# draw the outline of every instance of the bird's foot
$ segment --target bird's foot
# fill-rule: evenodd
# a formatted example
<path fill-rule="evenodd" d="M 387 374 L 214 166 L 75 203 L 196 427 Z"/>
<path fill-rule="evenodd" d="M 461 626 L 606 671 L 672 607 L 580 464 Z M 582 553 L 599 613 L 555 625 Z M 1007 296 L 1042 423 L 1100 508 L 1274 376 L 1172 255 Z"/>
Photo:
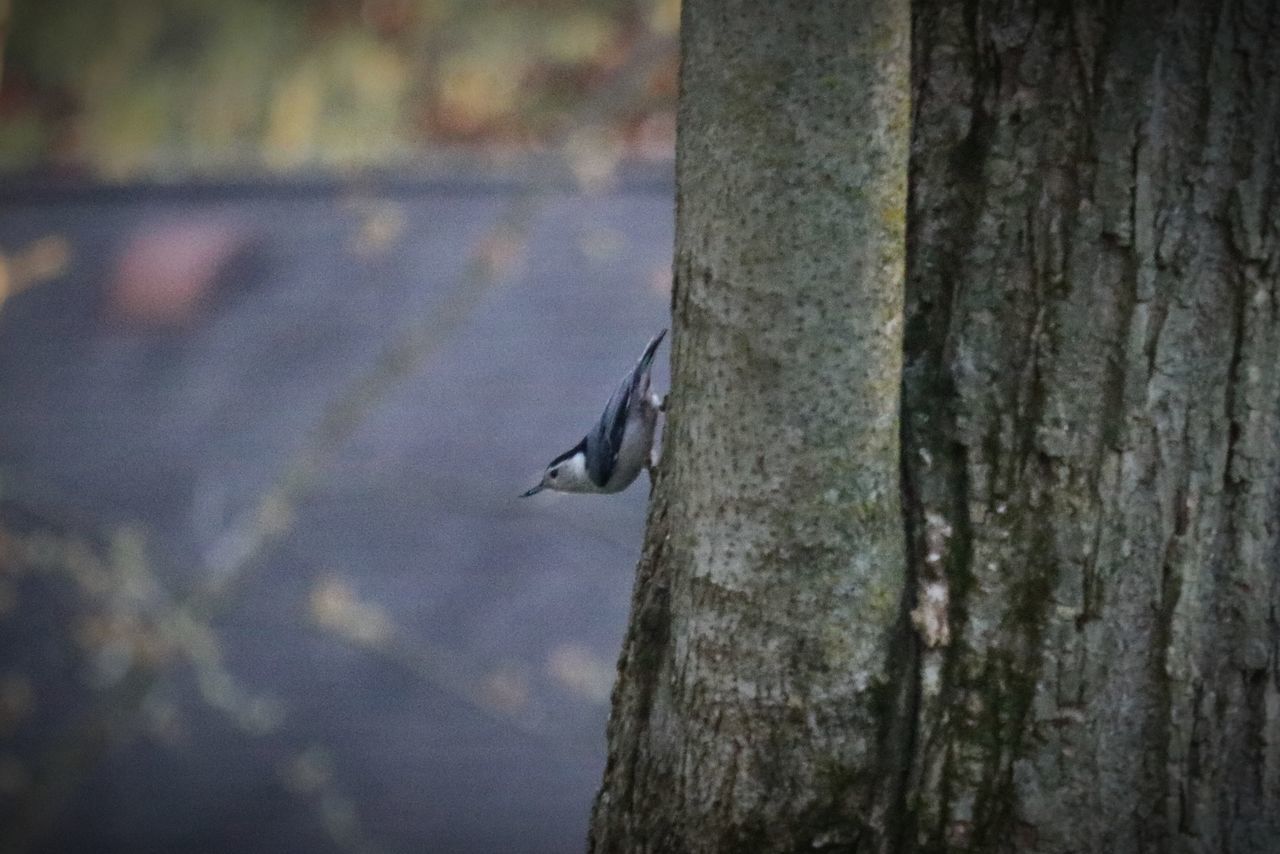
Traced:
<path fill-rule="evenodd" d="M 659 474 L 658 468 L 660 463 L 660 453 L 656 447 L 651 447 L 649 452 L 646 456 L 643 467 L 649 478 L 650 484 L 650 491 L 652 492 Z"/>

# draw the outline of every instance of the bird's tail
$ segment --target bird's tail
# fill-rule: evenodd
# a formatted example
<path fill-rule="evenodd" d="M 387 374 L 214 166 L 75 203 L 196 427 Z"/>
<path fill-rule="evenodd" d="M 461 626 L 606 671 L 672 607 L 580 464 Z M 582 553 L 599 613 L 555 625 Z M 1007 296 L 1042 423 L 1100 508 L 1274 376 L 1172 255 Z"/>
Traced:
<path fill-rule="evenodd" d="M 641 374 L 648 371 L 658 348 L 667 333 L 667 329 L 664 328 L 652 339 L 646 347 L 642 355 L 636 368 L 636 375 Z"/>
<path fill-rule="evenodd" d="M 667 329 L 663 328 L 647 345 L 631 376 L 631 389 L 639 390 L 641 394 L 647 395 L 649 387 L 649 373 L 653 359 L 659 346 L 666 335 Z"/>

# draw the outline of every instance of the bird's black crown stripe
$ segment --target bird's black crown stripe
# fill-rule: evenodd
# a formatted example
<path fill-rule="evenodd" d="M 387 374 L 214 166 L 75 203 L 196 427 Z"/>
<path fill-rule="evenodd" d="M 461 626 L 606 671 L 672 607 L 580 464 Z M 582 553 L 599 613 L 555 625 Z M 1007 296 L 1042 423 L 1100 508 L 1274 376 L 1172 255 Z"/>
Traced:
<path fill-rule="evenodd" d="M 586 446 L 585 436 L 576 446 L 556 457 L 548 464 L 548 467 L 554 466 L 570 458 L 580 451 L 585 454 Z"/>

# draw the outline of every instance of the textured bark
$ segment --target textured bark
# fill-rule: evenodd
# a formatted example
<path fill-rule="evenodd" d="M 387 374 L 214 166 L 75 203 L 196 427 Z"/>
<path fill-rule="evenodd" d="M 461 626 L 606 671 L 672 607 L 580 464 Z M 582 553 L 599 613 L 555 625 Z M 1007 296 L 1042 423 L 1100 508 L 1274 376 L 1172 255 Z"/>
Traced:
<path fill-rule="evenodd" d="M 905 0 L 796 2 L 784 8 L 740 0 L 686 0 L 683 15 L 672 393 L 661 476 L 656 487 L 614 702 L 608 765 L 593 819 L 593 851 L 826 850 L 850 845 L 871 818 L 878 744 L 877 709 L 886 703 L 886 664 L 899 620 L 905 561 L 899 494 L 899 407 L 909 106 L 909 18 Z"/>
<path fill-rule="evenodd" d="M 1072 3 L 918 0 L 914 8 L 913 118 L 902 399 L 902 497 L 885 455 L 897 453 L 891 435 L 896 217 L 897 62 L 867 60 L 906 31 L 891 3 L 832 4 L 798 13 L 688 0 L 680 123 L 675 372 L 668 459 L 655 496 L 610 727 L 610 759 L 592 830 L 596 851 L 765 851 L 1274 852 L 1280 849 L 1280 10 L 1280 0 Z M 906 524 L 905 567 L 893 526 Z"/>
<path fill-rule="evenodd" d="M 1277 302 L 1277 119 L 1280 102 L 1280 3 L 1270 0 L 1053 4 L 925 1 L 917 3 L 904 444 L 915 568 L 922 585 L 933 579 L 949 589 L 951 643 L 921 653 L 917 736 L 907 819 L 918 846 L 933 850 L 1276 852 L 1280 847 L 1280 671 L 1277 664 L 1280 546 L 1280 317 Z"/>

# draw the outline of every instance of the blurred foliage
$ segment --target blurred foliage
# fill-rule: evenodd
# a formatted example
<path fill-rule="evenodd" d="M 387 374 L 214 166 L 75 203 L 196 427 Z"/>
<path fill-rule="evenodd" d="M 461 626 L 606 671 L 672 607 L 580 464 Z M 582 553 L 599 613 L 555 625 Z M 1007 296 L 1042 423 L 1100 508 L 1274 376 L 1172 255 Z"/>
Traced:
<path fill-rule="evenodd" d="M 669 150 L 675 93 L 677 0 L 201 0 L 12 0 L 0 99 L 0 170 L 89 171 L 112 179 L 142 174 L 385 166 L 404 162 L 425 150 L 479 145 L 492 152 L 536 150 L 568 134 L 569 113 L 645 43 L 658 38 L 670 43 L 669 58 L 636 82 L 640 97 L 630 97 L 624 114 L 609 117 L 624 144 L 649 155 Z"/>

